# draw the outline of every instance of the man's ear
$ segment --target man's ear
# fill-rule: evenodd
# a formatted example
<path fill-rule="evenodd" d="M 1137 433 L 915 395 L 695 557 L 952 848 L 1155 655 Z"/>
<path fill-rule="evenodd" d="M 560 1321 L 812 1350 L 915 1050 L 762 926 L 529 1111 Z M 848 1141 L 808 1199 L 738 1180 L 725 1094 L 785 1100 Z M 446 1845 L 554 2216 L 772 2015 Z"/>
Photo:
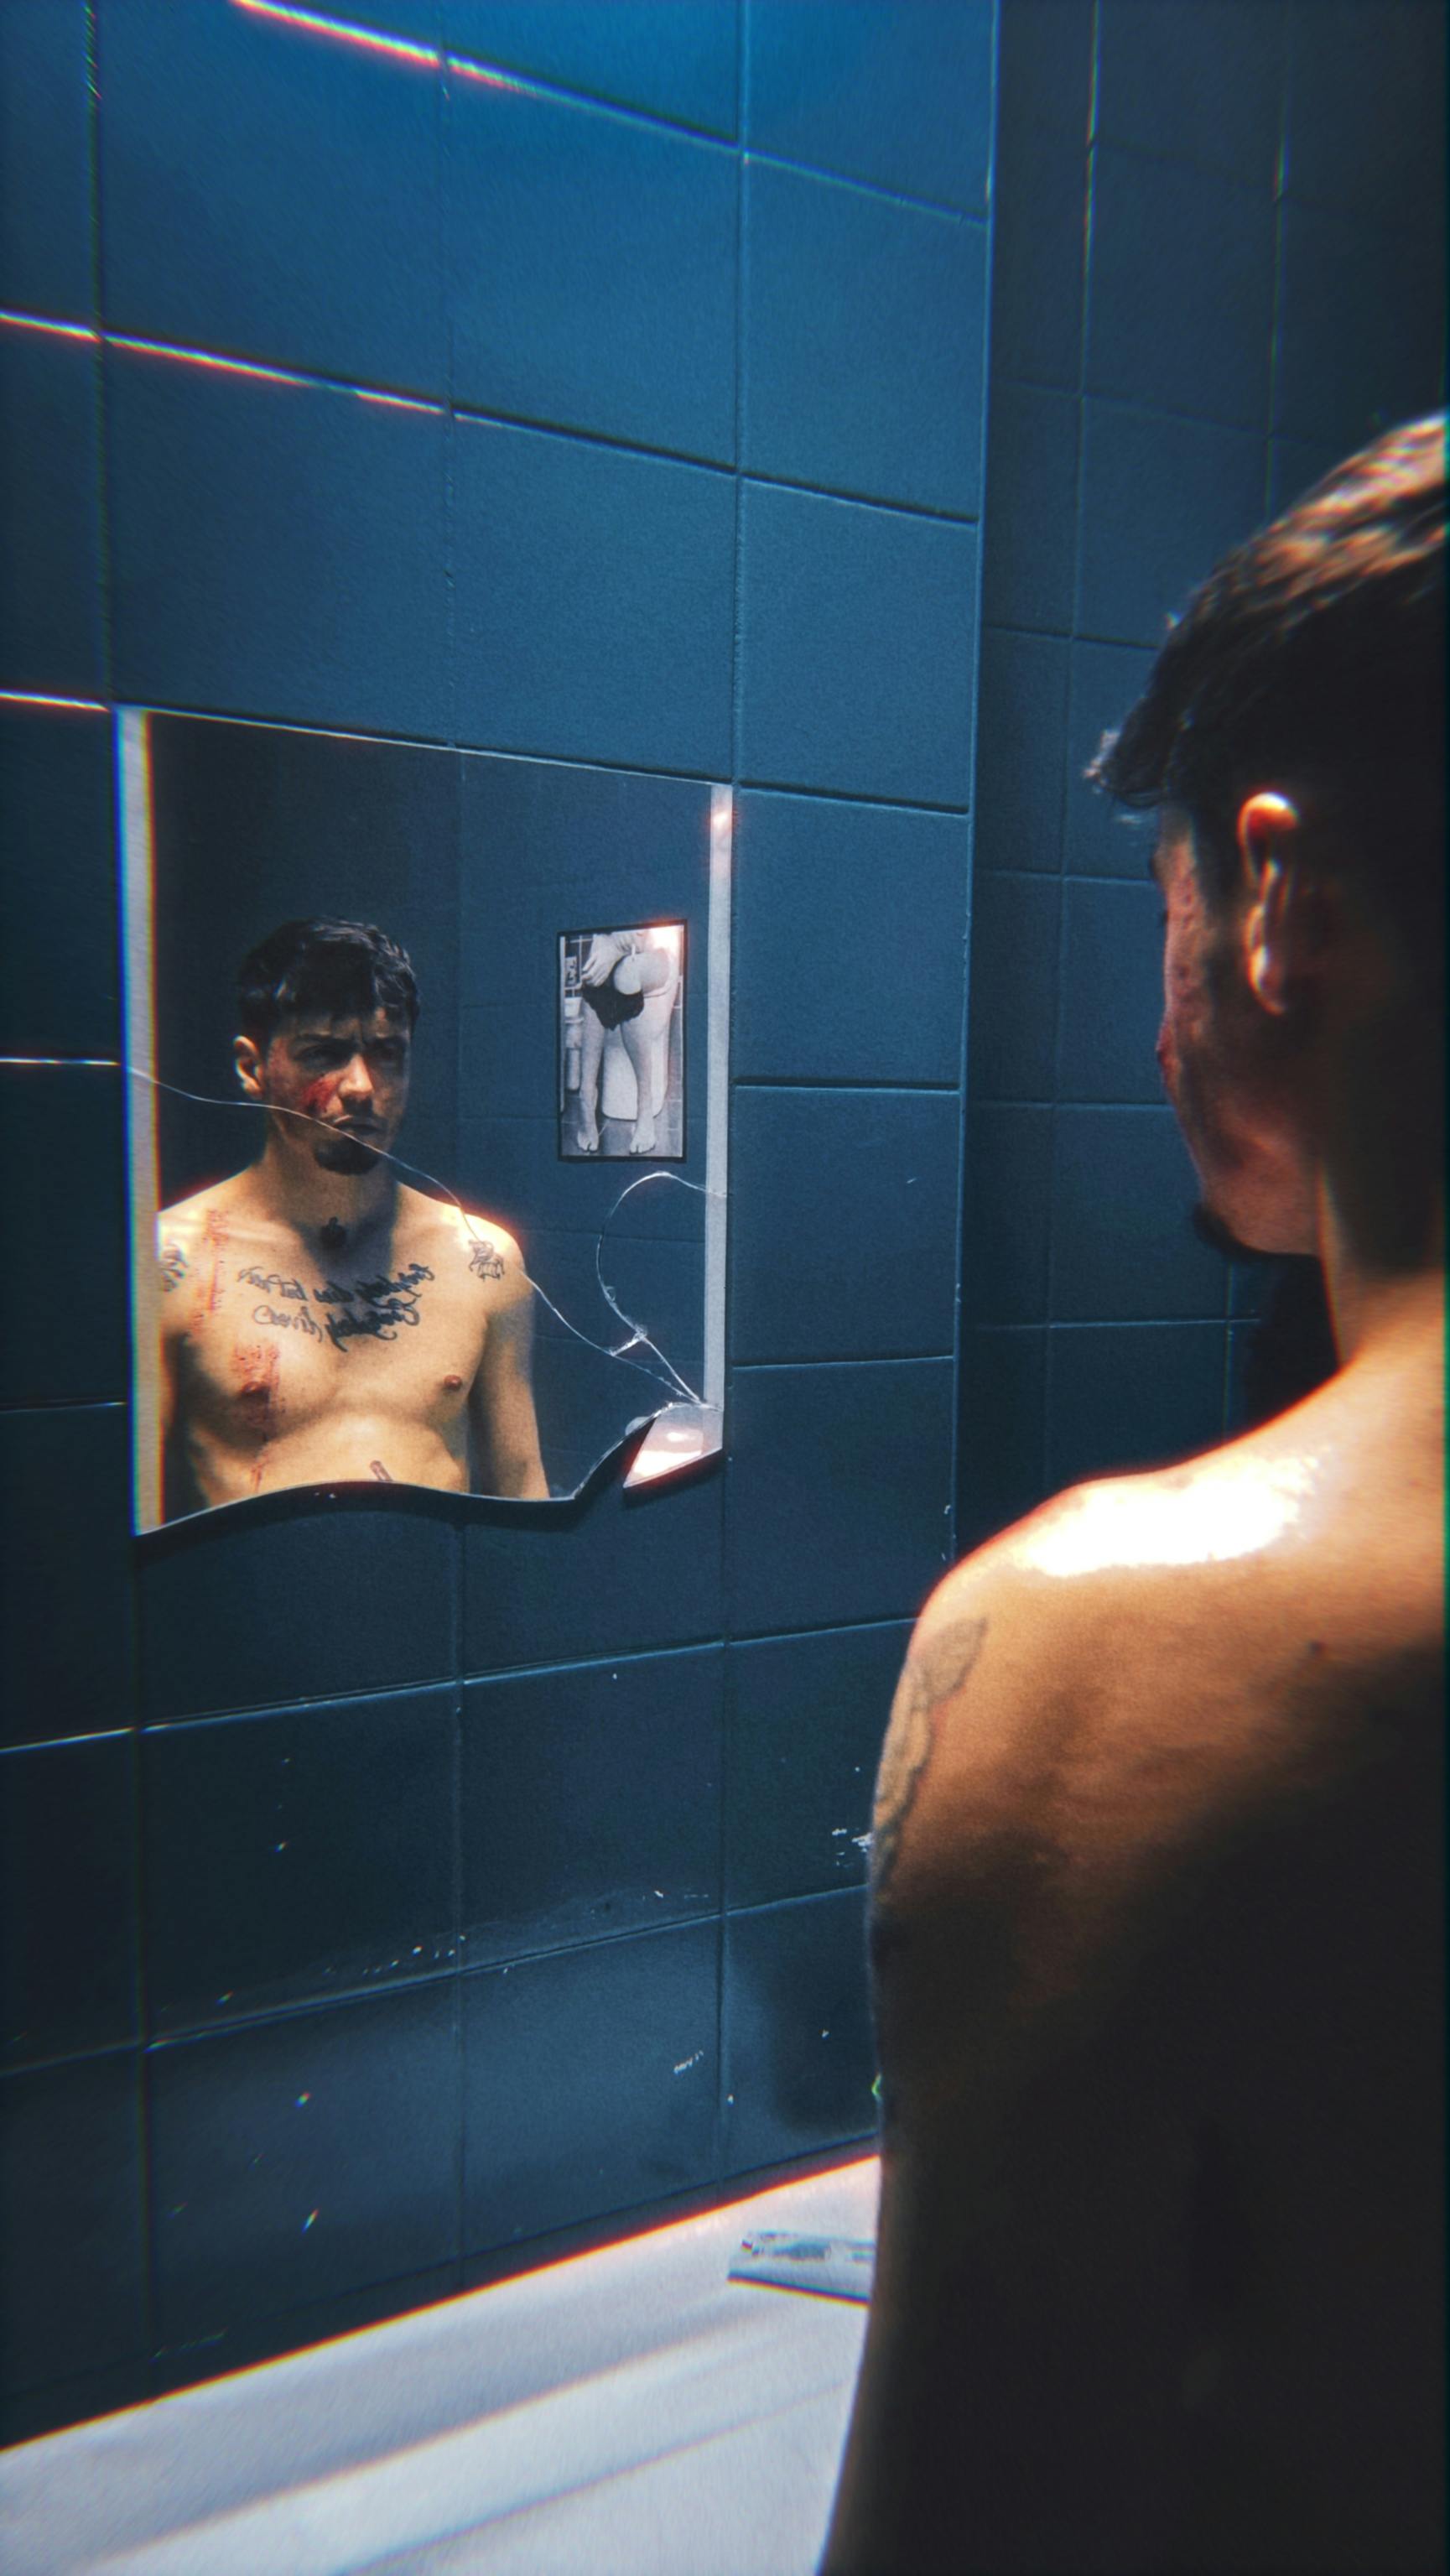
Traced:
<path fill-rule="evenodd" d="M 1276 791 L 1257 791 L 1244 802 L 1237 820 L 1237 839 L 1248 901 L 1243 927 L 1244 961 L 1250 988 L 1270 1016 L 1283 1017 L 1297 1005 L 1323 951 L 1328 927 L 1323 889 L 1305 872 L 1302 822 L 1294 803 Z"/>
<path fill-rule="evenodd" d="M 265 1097 L 262 1054 L 253 1040 L 245 1035 L 238 1035 L 233 1041 L 233 1059 L 236 1072 L 243 1091 L 249 1098 L 259 1100 Z"/>

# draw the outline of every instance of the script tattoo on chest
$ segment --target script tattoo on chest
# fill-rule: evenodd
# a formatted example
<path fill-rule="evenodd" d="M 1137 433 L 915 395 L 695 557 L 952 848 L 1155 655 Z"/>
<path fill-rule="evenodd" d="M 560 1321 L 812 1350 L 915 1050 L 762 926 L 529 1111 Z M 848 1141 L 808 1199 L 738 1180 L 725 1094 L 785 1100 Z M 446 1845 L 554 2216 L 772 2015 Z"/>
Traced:
<path fill-rule="evenodd" d="M 470 1272 L 482 1278 L 497 1280 L 505 1277 L 505 1263 L 490 1240 L 479 1240 L 474 1242 L 469 1261 Z"/>
<path fill-rule="evenodd" d="M 394 1274 L 342 1283 L 330 1277 L 309 1290 L 300 1279 L 246 1265 L 237 1271 L 238 1284 L 255 1288 L 264 1300 L 253 1309 L 254 1322 L 331 1344 L 343 1352 L 352 1338 L 363 1337 L 386 1342 L 396 1341 L 400 1329 L 417 1326 L 421 1319 L 422 1288 L 436 1277 L 429 1267 L 415 1261 Z"/>

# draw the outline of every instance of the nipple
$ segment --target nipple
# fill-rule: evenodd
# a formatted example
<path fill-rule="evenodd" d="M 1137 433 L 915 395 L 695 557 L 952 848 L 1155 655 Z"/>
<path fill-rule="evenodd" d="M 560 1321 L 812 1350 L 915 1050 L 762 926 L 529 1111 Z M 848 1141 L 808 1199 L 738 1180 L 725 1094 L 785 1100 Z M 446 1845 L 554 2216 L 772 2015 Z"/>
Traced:
<path fill-rule="evenodd" d="M 328 1219 L 321 1230 L 319 1239 L 323 1248 L 329 1251 L 335 1251 L 346 1245 L 346 1229 L 336 1217 Z"/>
<path fill-rule="evenodd" d="M 449 1373 L 443 1381 L 446 1391 L 459 1391 L 463 1385 L 463 1379 L 459 1374 Z"/>

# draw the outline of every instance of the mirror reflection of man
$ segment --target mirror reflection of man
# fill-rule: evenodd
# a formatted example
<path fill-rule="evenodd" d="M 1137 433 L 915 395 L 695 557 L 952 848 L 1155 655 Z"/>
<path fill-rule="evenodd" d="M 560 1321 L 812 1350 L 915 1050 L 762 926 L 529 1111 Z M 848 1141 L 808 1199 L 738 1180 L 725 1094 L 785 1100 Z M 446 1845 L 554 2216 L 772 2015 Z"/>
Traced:
<path fill-rule="evenodd" d="M 368 1479 L 531 1499 L 547 1499 L 531 1390 L 532 1293 L 516 1240 L 499 1225 L 405 1185 L 389 1157 L 406 1110 L 418 992 L 408 956 L 373 926 L 320 918 L 283 924 L 250 953 L 240 969 L 234 1063 L 243 1094 L 259 1106 L 260 1152 L 246 1168 L 164 1211 L 158 1223 L 166 1517 L 296 1485 Z"/>
<path fill-rule="evenodd" d="M 1197 1459 L 1061 1495 L 948 1575 L 916 1629 L 876 1785 L 871 1942 L 884 2099 L 880 2250 L 863 2369 L 825 2566 L 832 2576 L 921 2576 L 971 2570 L 1418 2570 L 1444 2566 L 1444 1512 L 1445 420 L 1388 434 L 1236 551 L 1194 597 L 1095 772 L 1118 798 L 1159 814 L 1153 872 L 1165 909 L 1165 1006 L 1157 1056 L 1211 1211 L 1243 1246 L 1322 1261 L 1339 1365 L 1299 1403 Z"/>

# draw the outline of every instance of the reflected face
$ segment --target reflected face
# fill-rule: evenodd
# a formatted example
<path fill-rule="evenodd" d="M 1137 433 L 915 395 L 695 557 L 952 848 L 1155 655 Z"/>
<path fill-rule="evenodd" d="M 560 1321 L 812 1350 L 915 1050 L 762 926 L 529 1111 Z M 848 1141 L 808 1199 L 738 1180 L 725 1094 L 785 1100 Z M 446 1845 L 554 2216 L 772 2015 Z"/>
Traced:
<path fill-rule="evenodd" d="M 305 1013 L 284 1022 L 274 1034 L 257 1070 L 257 1096 L 273 1107 L 304 1114 L 277 1120 L 276 1127 L 286 1145 L 306 1151 L 318 1167 L 332 1173 L 358 1176 L 374 1169 L 379 1153 L 393 1147 L 408 1101 L 411 1041 L 404 1019 L 380 1007 L 370 1015 Z"/>
<path fill-rule="evenodd" d="M 1162 1081 L 1195 1165 L 1208 1214 L 1246 1249 L 1266 1254 L 1316 1249 L 1313 1194 L 1298 1153 L 1276 1034 L 1254 1000 L 1245 971 L 1241 909 L 1232 897 L 1214 899 L 1200 877 L 1187 821 L 1169 816 L 1163 821 L 1151 865 L 1164 902 L 1164 1010 L 1155 1052 Z"/>

